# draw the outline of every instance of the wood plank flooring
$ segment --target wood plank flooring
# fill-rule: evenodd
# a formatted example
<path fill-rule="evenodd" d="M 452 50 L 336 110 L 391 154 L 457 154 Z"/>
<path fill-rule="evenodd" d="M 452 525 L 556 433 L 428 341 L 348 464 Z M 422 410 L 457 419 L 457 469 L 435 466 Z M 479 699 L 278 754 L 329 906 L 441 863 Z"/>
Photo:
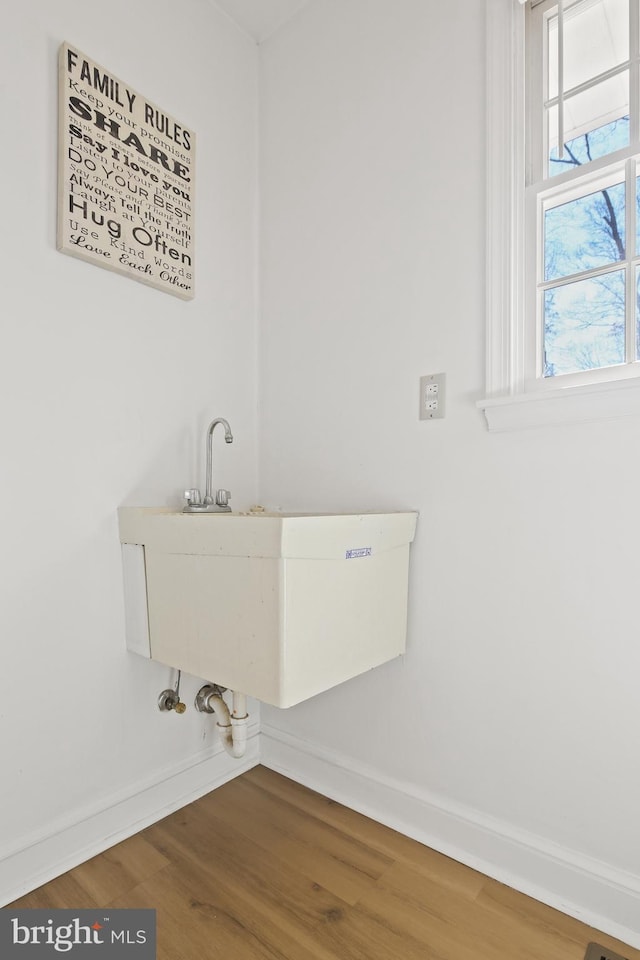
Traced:
<path fill-rule="evenodd" d="M 594 940 L 632 960 L 640 960 L 640 952 L 573 920 L 263 767 L 258 767 L 14 903 L 15 907 L 144 907 L 157 909 L 158 960 L 369 960 L 582 960 L 588 943 Z"/>

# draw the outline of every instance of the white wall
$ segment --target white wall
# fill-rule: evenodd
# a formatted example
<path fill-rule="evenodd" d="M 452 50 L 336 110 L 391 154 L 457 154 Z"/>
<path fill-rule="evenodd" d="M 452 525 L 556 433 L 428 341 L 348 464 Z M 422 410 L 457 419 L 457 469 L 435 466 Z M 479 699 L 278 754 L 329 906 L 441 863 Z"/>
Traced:
<path fill-rule="evenodd" d="M 159 811 L 239 770 L 219 755 L 212 723 L 189 712 L 182 717 L 159 714 L 155 697 L 175 679 L 170 671 L 125 652 L 120 557 L 116 512 L 119 503 L 176 504 L 184 488 L 202 482 L 205 427 L 214 415 L 229 418 L 237 441 L 217 454 L 219 482 L 233 491 L 235 503 L 251 503 L 256 497 L 256 292 L 255 281 L 257 48 L 206 0 L 185 0 L 178 6 L 163 0 L 112 0 L 108 7 L 71 0 L 35 0 L 6 6 L 0 36 L 3 145 L 0 160 L 3 187 L 0 256 L 2 283 L 0 371 L 0 449 L 3 514 L 0 554 L 0 635 L 2 639 L 1 742 L 0 895 L 5 901 L 99 845 L 106 845 Z M 197 132 L 196 300 L 187 303 L 55 251 L 57 100 L 57 51 L 65 39 Z M 186 677 L 183 698 L 191 701 L 199 680 Z M 74 830 L 88 816 L 85 831 Z"/>
<path fill-rule="evenodd" d="M 422 0 L 316 0 L 263 47 L 261 155 L 263 177 L 261 495 L 265 503 L 301 509 L 418 508 L 421 516 L 412 561 L 408 652 L 404 658 L 286 712 L 263 709 L 263 758 L 269 763 L 591 921 L 640 943 L 640 864 L 638 732 L 640 728 L 637 557 L 634 517 L 640 465 L 637 419 L 490 436 L 474 404 L 484 391 L 484 5 L 474 0 L 427 3 Z M 445 421 L 417 421 L 418 376 L 444 370 L 448 377 L 448 407 Z M 395 705 L 398 724 L 391 724 L 381 698 Z"/>

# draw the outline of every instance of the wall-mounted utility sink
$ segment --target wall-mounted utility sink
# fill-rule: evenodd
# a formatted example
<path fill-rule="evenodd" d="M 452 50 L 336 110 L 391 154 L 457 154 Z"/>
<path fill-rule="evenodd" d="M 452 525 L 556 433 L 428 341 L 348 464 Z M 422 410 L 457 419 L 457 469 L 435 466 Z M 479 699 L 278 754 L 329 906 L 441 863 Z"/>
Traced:
<path fill-rule="evenodd" d="M 119 511 L 120 539 L 123 545 L 128 647 L 139 654 L 282 708 L 293 705 L 405 652 L 409 546 L 415 537 L 417 513 L 297 514 L 262 511 L 230 514 L 190 514 L 159 508 L 121 507 Z"/>

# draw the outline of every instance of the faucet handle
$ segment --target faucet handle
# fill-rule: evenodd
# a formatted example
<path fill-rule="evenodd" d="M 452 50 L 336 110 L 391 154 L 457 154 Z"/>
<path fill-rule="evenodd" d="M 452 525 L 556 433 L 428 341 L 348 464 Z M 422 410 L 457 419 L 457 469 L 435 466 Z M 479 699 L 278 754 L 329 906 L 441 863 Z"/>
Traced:
<path fill-rule="evenodd" d="M 200 505 L 202 502 L 200 491 L 198 488 L 192 488 L 184 491 L 184 499 L 188 505 Z"/>
<path fill-rule="evenodd" d="M 216 492 L 215 501 L 218 506 L 227 506 L 228 502 L 231 497 L 230 491 L 225 489 L 218 489 Z"/>

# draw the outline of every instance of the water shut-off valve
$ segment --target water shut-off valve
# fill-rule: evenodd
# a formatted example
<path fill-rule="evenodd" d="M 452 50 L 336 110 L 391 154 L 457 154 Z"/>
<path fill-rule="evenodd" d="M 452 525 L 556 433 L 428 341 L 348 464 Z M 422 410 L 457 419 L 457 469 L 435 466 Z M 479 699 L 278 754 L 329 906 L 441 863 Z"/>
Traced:
<path fill-rule="evenodd" d="M 158 696 L 158 708 L 162 711 L 173 711 L 180 716 L 186 711 L 186 704 L 180 700 L 180 695 L 179 691 L 181 672 L 179 671 L 176 683 L 174 689 L 166 689 Z"/>
<path fill-rule="evenodd" d="M 158 706 L 161 711 L 169 711 L 173 710 L 176 713 L 182 715 L 186 710 L 186 704 L 180 701 L 174 690 L 167 689 L 161 693 L 158 699 Z"/>

